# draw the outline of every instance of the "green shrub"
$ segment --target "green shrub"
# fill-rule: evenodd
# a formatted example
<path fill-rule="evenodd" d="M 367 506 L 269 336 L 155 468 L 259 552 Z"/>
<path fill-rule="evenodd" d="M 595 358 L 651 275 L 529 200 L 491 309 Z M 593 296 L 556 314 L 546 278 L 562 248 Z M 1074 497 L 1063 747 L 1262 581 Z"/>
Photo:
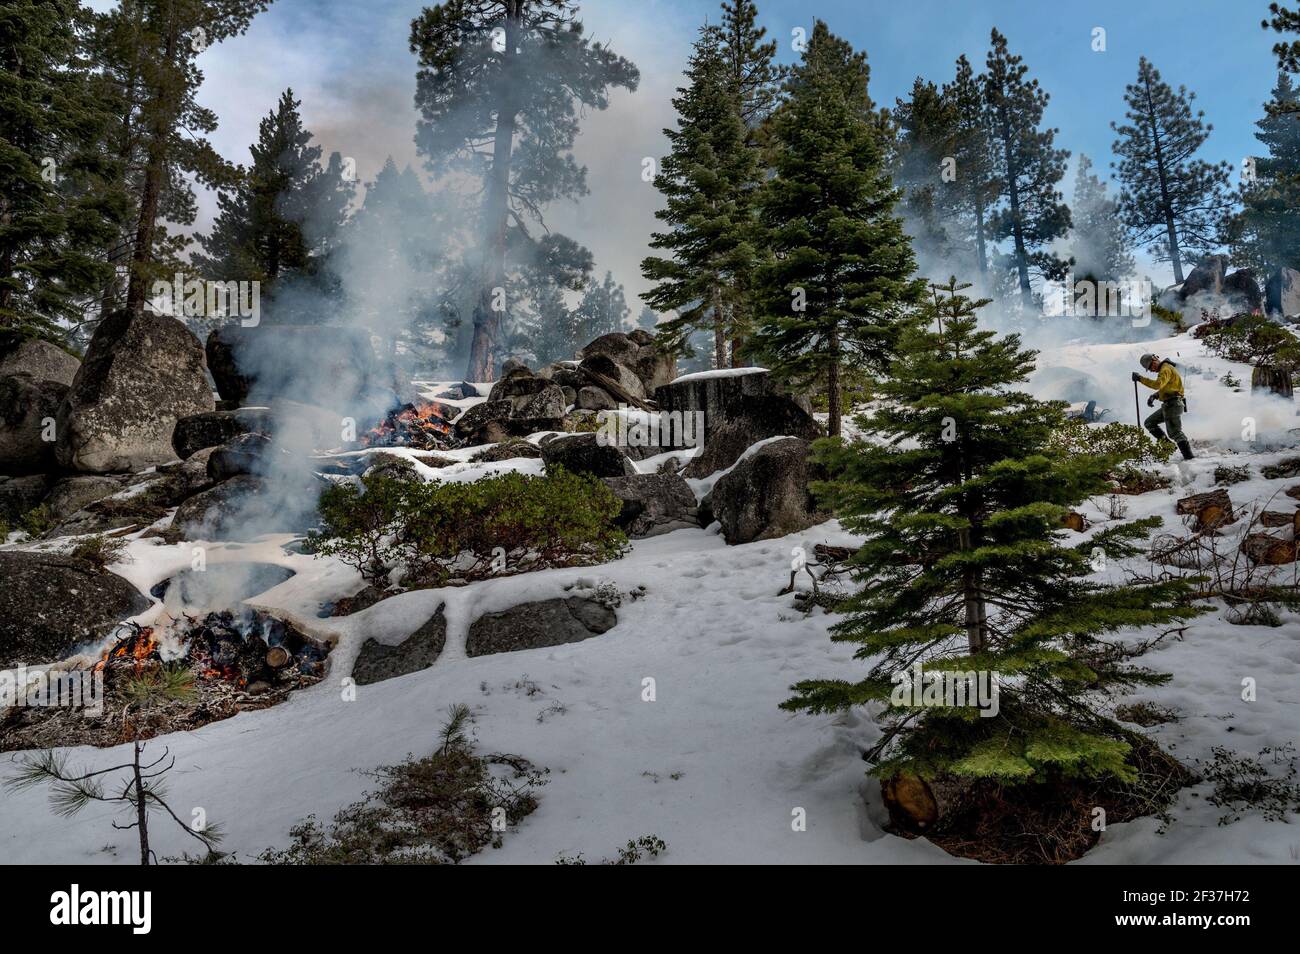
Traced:
<path fill-rule="evenodd" d="M 1168 442 L 1156 442 L 1140 427 L 1120 422 L 1092 425 L 1079 418 L 1067 418 L 1054 434 L 1049 445 L 1068 455 L 1088 455 L 1111 457 L 1116 465 L 1123 463 L 1150 464 L 1168 462 L 1175 446 Z"/>
<path fill-rule="evenodd" d="M 118 562 L 126 562 L 127 541 L 120 538 L 110 537 L 103 534 L 98 534 L 82 538 L 64 547 L 62 552 L 72 557 L 88 561 L 102 571 L 109 565 Z"/>
<path fill-rule="evenodd" d="M 39 537 L 49 530 L 55 525 L 53 515 L 46 504 L 42 504 L 24 513 L 20 523 L 20 528 L 32 538 Z"/>
<path fill-rule="evenodd" d="M 319 505 L 324 529 L 310 534 L 307 543 L 318 554 L 335 556 L 357 569 L 369 583 L 382 583 L 394 567 L 405 566 L 409 578 L 418 584 L 440 585 L 453 573 L 470 580 L 527 565 L 537 568 L 601 562 L 619 556 L 627 538 L 612 525 L 622 506 L 618 498 L 594 476 L 572 474 L 556 466 L 541 477 L 509 472 L 466 483 L 432 481 L 394 472 L 374 472 L 362 478 L 360 486 L 336 485 L 325 492 Z"/>

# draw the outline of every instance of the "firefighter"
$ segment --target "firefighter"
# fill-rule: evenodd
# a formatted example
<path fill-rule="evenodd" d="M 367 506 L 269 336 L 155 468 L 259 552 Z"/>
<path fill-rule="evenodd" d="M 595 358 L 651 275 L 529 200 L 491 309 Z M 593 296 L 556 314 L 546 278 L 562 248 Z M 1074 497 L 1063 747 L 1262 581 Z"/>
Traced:
<path fill-rule="evenodd" d="M 1194 458 L 1189 442 L 1182 428 L 1181 419 L 1186 407 L 1183 382 L 1173 362 L 1150 353 L 1141 356 L 1140 363 L 1147 371 L 1157 375 L 1154 379 L 1144 377 L 1134 371 L 1131 379 L 1155 391 L 1147 400 L 1148 407 L 1159 401 L 1161 406 L 1143 422 L 1147 430 L 1159 441 L 1169 440 L 1176 444 L 1186 461 Z M 1167 434 L 1160 427 L 1164 424 Z"/>

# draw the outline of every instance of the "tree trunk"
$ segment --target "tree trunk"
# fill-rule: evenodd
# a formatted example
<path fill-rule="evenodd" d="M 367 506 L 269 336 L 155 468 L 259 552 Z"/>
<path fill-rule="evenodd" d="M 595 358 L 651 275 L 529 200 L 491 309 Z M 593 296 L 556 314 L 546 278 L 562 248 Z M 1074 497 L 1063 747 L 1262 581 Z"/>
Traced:
<path fill-rule="evenodd" d="M 147 269 L 153 257 L 153 246 L 167 161 L 167 141 L 172 131 L 172 94 L 159 83 L 154 85 L 150 99 L 152 114 L 141 198 L 128 281 L 127 308 L 137 314 L 142 313 L 147 296 L 146 289 Z M 162 70 L 175 69 L 175 61 L 178 27 L 173 18 L 164 46 Z"/>
<path fill-rule="evenodd" d="M 976 239 L 978 272 L 982 275 L 987 273 L 987 260 L 985 242 L 984 207 L 982 201 L 977 199 L 975 203 L 976 223 Z"/>
<path fill-rule="evenodd" d="M 841 436 L 840 355 L 840 348 L 838 331 L 833 329 L 829 336 L 829 361 L 827 369 L 828 399 L 828 436 L 835 437 Z"/>
<path fill-rule="evenodd" d="M 505 262 L 508 236 L 510 175 L 517 111 L 513 86 L 513 63 L 519 43 L 523 0 L 509 0 L 506 4 L 504 61 L 498 100 L 497 123 L 494 137 L 492 165 L 486 185 L 484 213 L 484 242 L 480 292 L 473 312 L 473 334 L 466 374 L 467 381 L 491 381 L 495 379 L 495 367 L 500 347 L 504 309 L 495 308 L 499 295 L 503 296 L 506 282 Z"/>
<path fill-rule="evenodd" d="M 1253 367 L 1251 378 L 1251 391 L 1265 390 L 1289 400 L 1293 398 L 1293 380 L 1291 370 L 1265 365 Z"/>
<path fill-rule="evenodd" d="M 141 744 L 137 739 L 134 743 L 134 754 L 133 765 L 135 800 L 137 823 L 141 856 L 141 865 L 148 866 L 150 862 L 150 854 L 147 823 L 147 804 L 141 770 Z"/>
<path fill-rule="evenodd" d="M 1011 215 L 1016 264 L 1022 300 L 1029 304 L 1032 298 L 1032 290 L 1029 278 L 1026 248 L 1020 210 L 1020 198 L 1017 180 L 1018 170 L 1013 158 L 1010 123 L 1004 106 L 999 109 L 1003 132 L 1004 155 L 1007 168 L 1007 185 Z"/>
<path fill-rule="evenodd" d="M 1155 107 L 1151 96 L 1150 77 L 1144 74 L 1144 84 L 1147 100 L 1153 148 L 1161 194 L 1161 202 L 1164 213 L 1170 258 L 1173 269 L 1176 284 L 1181 284 L 1184 280 L 1172 205 L 1169 195 L 1167 176 L 1163 154 L 1155 118 Z"/>
<path fill-rule="evenodd" d="M 721 296 L 719 288 L 715 285 L 712 292 L 713 310 L 714 344 L 715 351 L 714 360 L 714 367 L 719 370 L 728 366 L 726 345 L 725 324 L 723 308 L 721 302 Z"/>

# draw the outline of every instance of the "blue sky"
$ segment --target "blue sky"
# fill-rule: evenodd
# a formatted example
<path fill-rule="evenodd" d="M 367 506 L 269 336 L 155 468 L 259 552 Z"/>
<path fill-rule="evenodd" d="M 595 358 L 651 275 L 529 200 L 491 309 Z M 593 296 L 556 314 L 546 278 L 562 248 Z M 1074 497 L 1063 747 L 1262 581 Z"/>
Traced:
<path fill-rule="evenodd" d="M 918 74 L 940 83 L 951 78 L 954 59 L 963 52 L 981 69 L 991 27 L 997 25 L 1052 97 L 1046 121 L 1060 129 L 1059 146 L 1090 155 L 1098 172 L 1109 174 L 1112 120 L 1123 120 L 1123 87 L 1134 79 L 1139 55 L 1147 55 L 1173 85 L 1188 85 L 1214 128 L 1203 158 L 1239 163 L 1256 149 L 1253 127 L 1276 76 L 1272 35 L 1258 26 L 1268 7 L 1262 0 L 1018 0 L 760 0 L 760 21 L 780 43 L 782 59 L 792 60 L 791 31 L 820 19 L 867 54 L 872 68 L 872 94 L 878 103 L 892 105 Z M 408 25 L 423 5 L 403 0 L 277 0 L 247 34 L 207 51 L 199 61 L 207 77 L 201 98 L 222 120 L 213 142 L 226 157 L 243 162 L 258 122 L 288 85 L 302 98 L 305 118 L 324 146 L 355 158 L 362 180 L 372 178 L 387 155 L 418 164 L 411 140 L 414 128 L 414 58 L 407 48 Z M 659 198 L 640 178 L 642 158 L 663 152 L 662 128 L 674 121 L 669 101 L 699 24 L 719 17 L 716 0 L 587 0 L 580 5 L 589 31 L 638 63 L 643 81 L 636 94 L 617 94 L 609 110 L 586 119 L 576 153 L 589 169 L 591 193 L 580 205 L 555 207 L 549 223 L 592 247 L 599 269 L 610 268 L 633 294 L 645 288 L 638 273 Z M 1092 33 L 1097 26 L 1105 29 L 1106 51 L 1093 52 Z M 1067 201 L 1074 172 L 1064 180 Z"/>

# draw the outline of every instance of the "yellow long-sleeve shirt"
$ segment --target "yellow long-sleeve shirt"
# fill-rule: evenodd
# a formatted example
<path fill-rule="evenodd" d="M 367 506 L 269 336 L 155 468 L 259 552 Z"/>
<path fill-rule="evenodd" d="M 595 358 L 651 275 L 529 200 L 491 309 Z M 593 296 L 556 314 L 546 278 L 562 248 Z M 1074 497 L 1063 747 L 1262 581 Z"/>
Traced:
<path fill-rule="evenodd" d="M 1144 385 L 1155 390 L 1157 399 L 1163 401 L 1175 396 L 1184 396 L 1183 383 L 1181 377 L 1172 363 L 1166 361 L 1161 364 L 1157 378 L 1151 379 L 1139 376 L 1138 380 Z"/>

